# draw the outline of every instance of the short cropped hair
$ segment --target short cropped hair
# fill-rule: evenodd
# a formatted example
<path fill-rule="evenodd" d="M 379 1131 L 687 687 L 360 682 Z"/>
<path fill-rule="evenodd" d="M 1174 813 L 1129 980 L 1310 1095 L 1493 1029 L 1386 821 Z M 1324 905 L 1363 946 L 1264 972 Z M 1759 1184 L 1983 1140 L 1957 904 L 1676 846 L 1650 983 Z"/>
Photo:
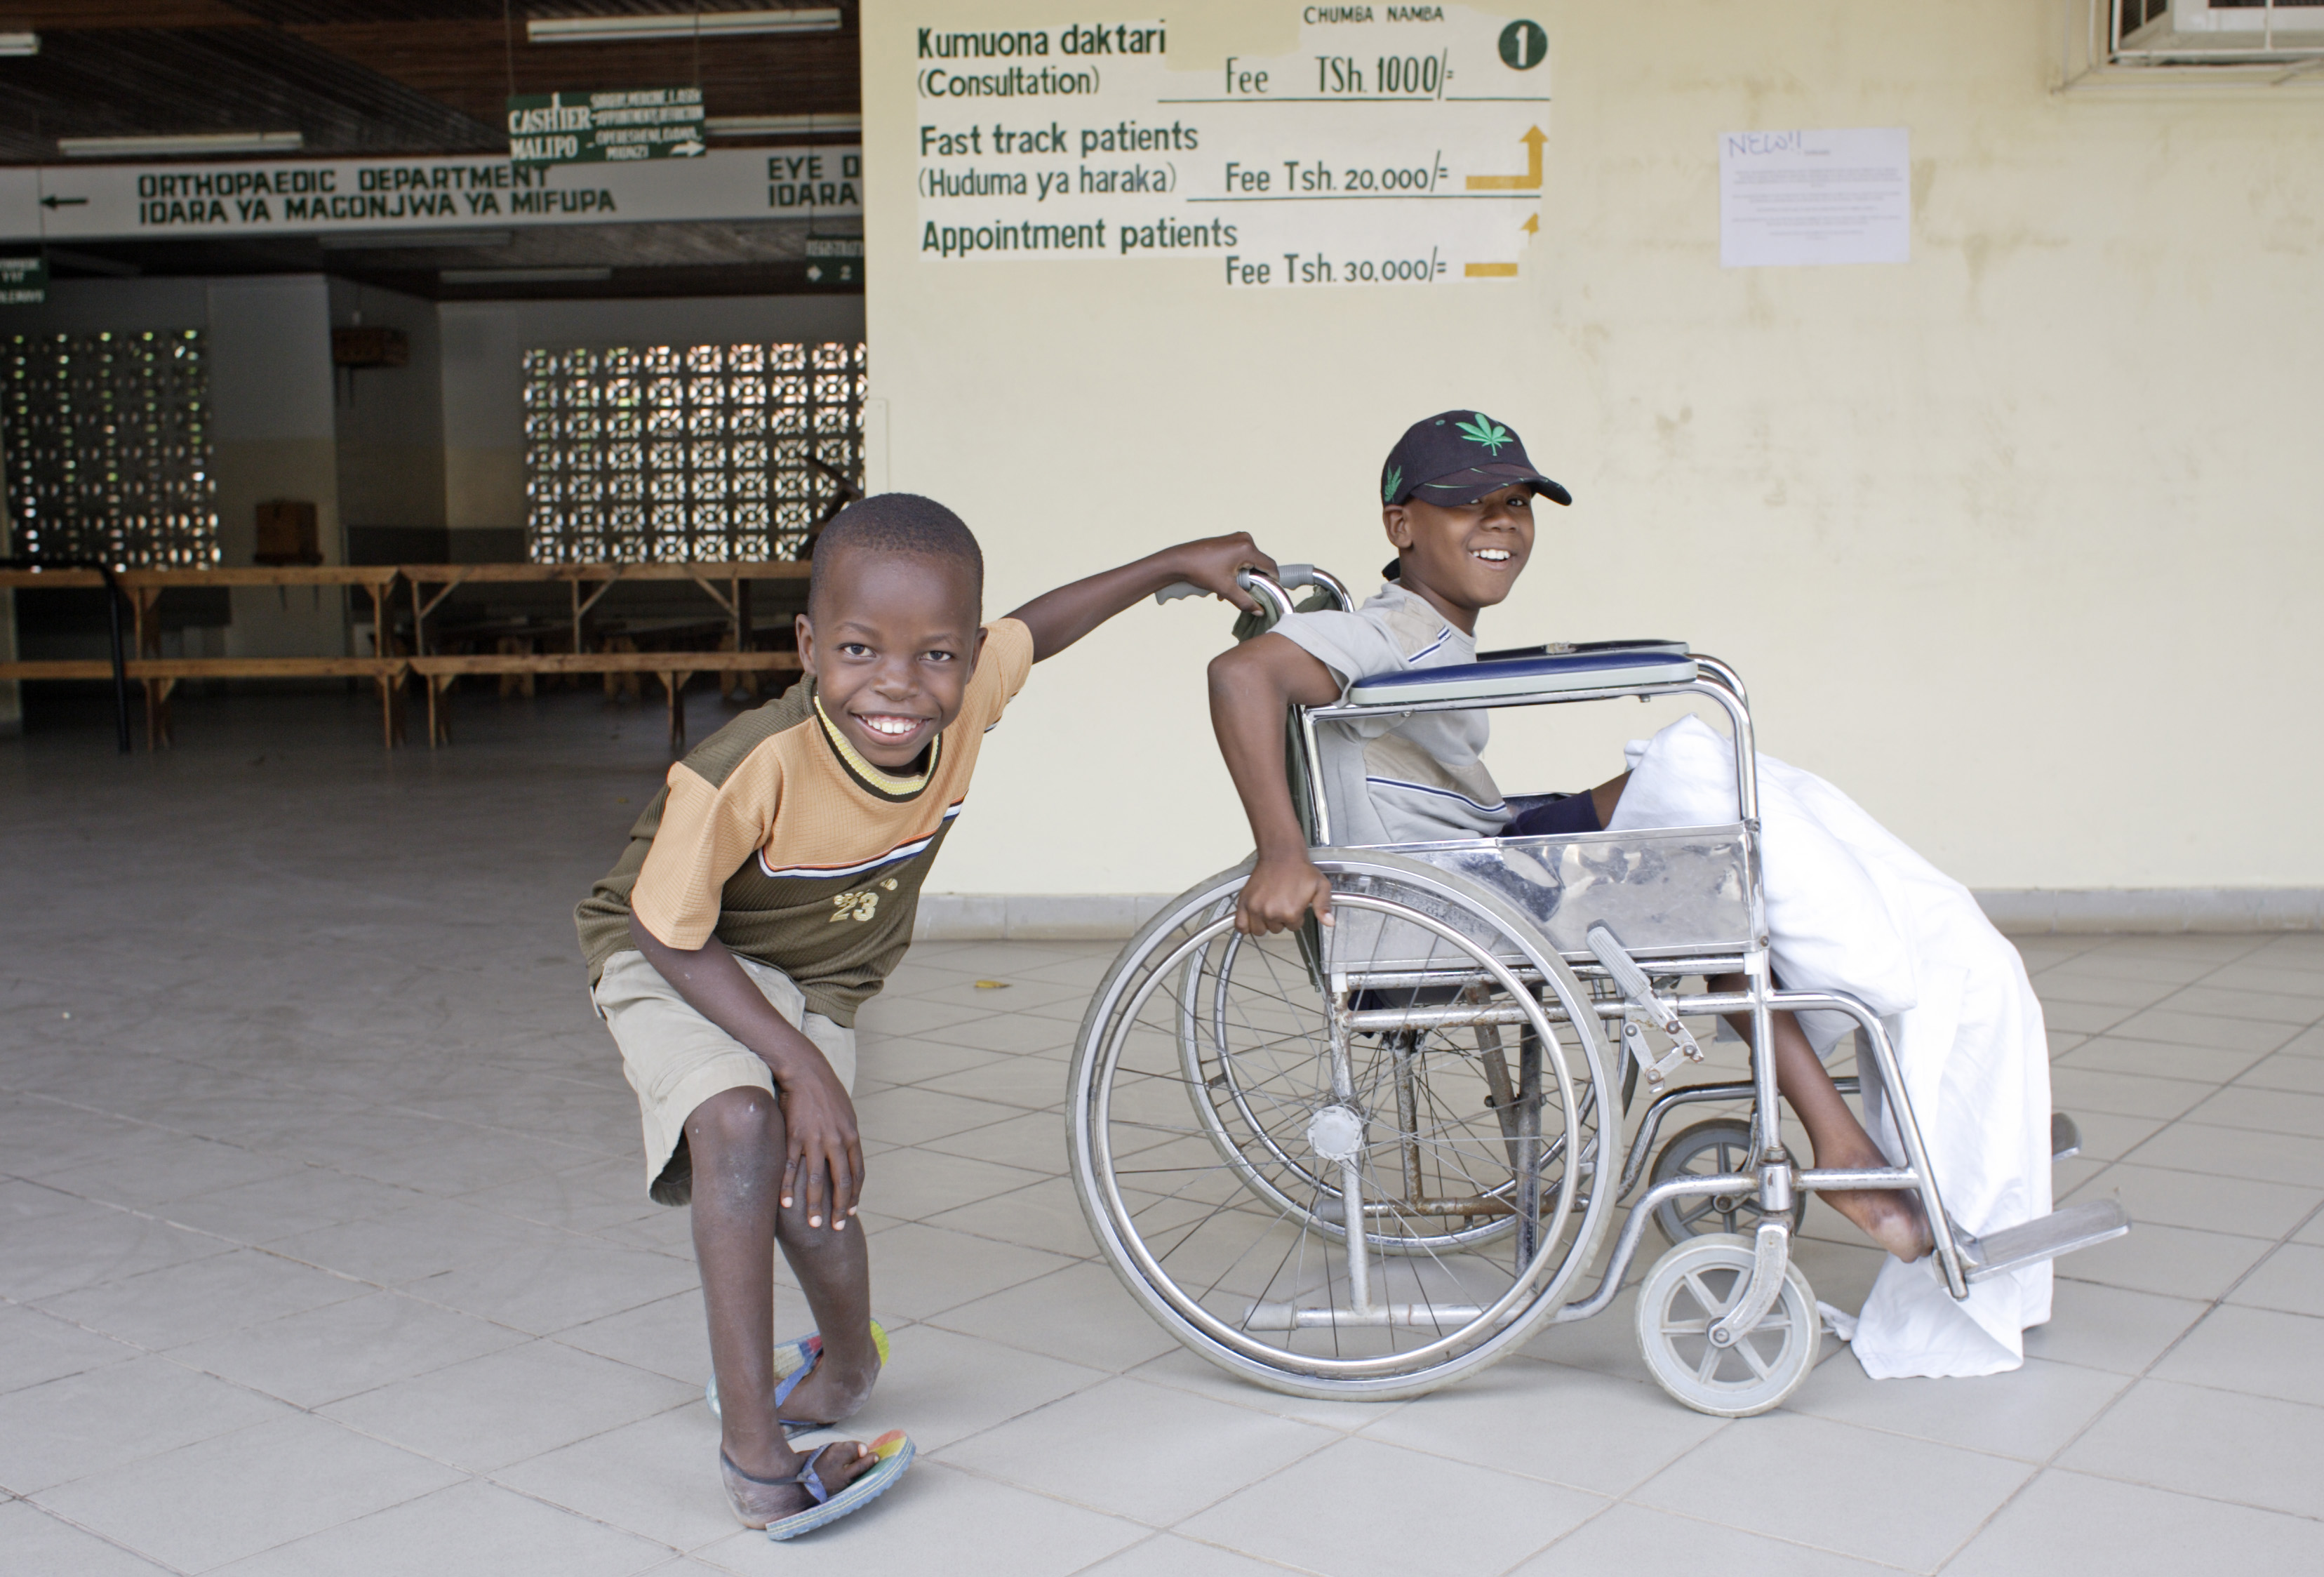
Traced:
<path fill-rule="evenodd" d="M 981 611 L 984 565 L 979 543 L 965 523 L 949 509 L 926 496 L 899 493 L 873 495 L 844 508 L 813 540 L 808 614 L 813 619 L 828 567 L 839 558 L 861 552 L 951 560 L 966 567 Z"/>

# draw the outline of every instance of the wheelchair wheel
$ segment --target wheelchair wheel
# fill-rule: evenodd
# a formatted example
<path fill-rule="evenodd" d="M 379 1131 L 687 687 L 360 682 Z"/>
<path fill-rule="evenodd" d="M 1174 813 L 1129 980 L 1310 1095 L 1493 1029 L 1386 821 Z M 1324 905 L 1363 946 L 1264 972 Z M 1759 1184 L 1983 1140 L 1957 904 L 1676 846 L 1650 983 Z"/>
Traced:
<path fill-rule="evenodd" d="M 1750 1276 L 1755 1253 L 1751 1239 L 1724 1233 L 1694 1237 L 1665 1252 L 1648 1272 L 1637 1294 L 1637 1325 L 1643 1357 L 1657 1382 L 1674 1397 L 1696 1411 L 1725 1417 L 1748 1416 L 1773 1409 L 1797 1389 L 1814 1364 L 1820 1345 L 1821 1322 L 1812 1289 L 1795 1263 L 1788 1263 L 1776 1299 L 1758 1325 L 1725 1349 L 1712 1344 L 1709 1329 L 1740 1296 Z"/>
<path fill-rule="evenodd" d="M 1733 1118 L 1717 1118 L 1690 1126 L 1664 1144 L 1653 1167 L 1650 1187 L 1676 1176 L 1729 1175 L 1747 1170 L 1753 1138 L 1748 1121 Z M 1665 1238 L 1674 1246 L 1712 1232 L 1751 1236 L 1764 1213 L 1749 1191 L 1735 1194 L 1669 1199 L 1656 1207 L 1654 1221 Z M 1790 1223 L 1794 1233 L 1802 1228 L 1810 1197 L 1803 1189 L 1797 1193 Z"/>
<path fill-rule="evenodd" d="M 1327 1236 L 1344 1239 L 1346 1230 L 1333 1168 L 1317 1167 L 1305 1146 L 1286 1142 L 1260 1111 L 1269 1097 L 1247 1083 L 1265 1072 L 1259 1060 L 1238 1045 L 1238 995 L 1250 990 L 1244 946 L 1259 946 L 1229 927 L 1215 945 L 1196 950 L 1185 961 L 1179 999 L 1182 1065 L 1190 1082 L 1199 1082 L 1213 1094 L 1194 1107 L 1222 1157 L 1252 1193 Z M 1372 1252 L 1419 1256 L 1509 1236 L 1517 1229 L 1515 1211 L 1500 1207 L 1515 1199 L 1517 1174 L 1485 1187 L 1480 1214 L 1373 1222 L 1365 1236 Z M 1474 1028 L 1479 1073 L 1486 1081 L 1485 1101 L 1508 1140 L 1516 1135 L 1519 1103 L 1517 1087 L 1537 1060 L 1527 1029 L 1518 1031 L 1518 1065 L 1512 1079 L 1500 1026 Z M 1425 1091 L 1427 1060 L 1420 1034 L 1392 1038 L 1389 1049 L 1403 1072 L 1397 1081 L 1400 1095 Z M 1397 1000 L 1439 1007 L 1478 995 L 1478 988 L 1445 984 L 1406 989 Z M 1313 956 L 1321 938 L 1302 938 L 1302 959 Z M 1585 1118 L 1583 1133 L 1594 1137 L 1595 1120 Z M 1232 913 L 1231 899 L 1211 918 Z M 1595 1154 L 1586 1136 L 1582 1154 Z"/>
<path fill-rule="evenodd" d="M 1320 850 L 1314 857 L 1334 888 L 1334 925 L 1271 938 L 1240 936 L 1231 907 L 1247 867 L 1199 884 L 1159 912 L 1115 961 L 1084 1018 L 1069 1080 L 1068 1123 L 1075 1185 L 1096 1240 L 1132 1295 L 1187 1347 L 1228 1371 L 1294 1395 L 1385 1399 L 1421 1394 L 1491 1362 L 1528 1338 L 1560 1305 L 1612 1212 L 1612 1192 L 1593 1187 L 1608 1054 L 1586 991 L 1522 913 L 1462 879 L 1386 852 Z"/>

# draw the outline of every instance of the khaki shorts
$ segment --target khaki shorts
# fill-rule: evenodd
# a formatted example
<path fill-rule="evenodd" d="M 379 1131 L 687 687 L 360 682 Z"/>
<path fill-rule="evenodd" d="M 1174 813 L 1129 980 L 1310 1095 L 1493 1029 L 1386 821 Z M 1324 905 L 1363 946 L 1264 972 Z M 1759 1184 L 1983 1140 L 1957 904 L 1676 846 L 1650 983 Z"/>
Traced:
<path fill-rule="evenodd" d="M 642 1122 L 648 1192 L 659 1203 L 681 1205 L 690 1199 L 691 1170 L 684 1142 L 684 1122 L 701 1103 L 725 1090 L 748 1087 L 775 1093 L 769 1065 L 688 1004 L 641 953 L 627 949 L 608 958 L 592 997 L 620 1048 L 625 1075 L 638 1095 Z M 803 994 L 788 974 L 770 965 L 738 956 L 736 961 L 776 1010 L 821 1050 L 844 1088 L 852 1093 L 856 1065 L 855 1033 L 824 1015 L 805 1010 Z"/>

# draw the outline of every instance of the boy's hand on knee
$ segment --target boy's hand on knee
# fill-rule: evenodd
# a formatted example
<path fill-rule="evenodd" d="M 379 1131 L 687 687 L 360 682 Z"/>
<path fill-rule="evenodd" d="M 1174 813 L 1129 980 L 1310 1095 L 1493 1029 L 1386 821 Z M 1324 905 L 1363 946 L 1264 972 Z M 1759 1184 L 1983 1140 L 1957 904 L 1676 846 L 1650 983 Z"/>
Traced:
<path fill-rule="evenodd" d="M 779 1204 L 787 1211 L 803 1198 L 808 1226 L 820 1228 L 827 1217 L 834 1231 L 845 1231 L 847 1220 L 856 1214 L 865 1170 L 856 1117 L 851 1099 L 828 1067 L 818 1061 L 779 1076 L 788 1150 Z"/>
<path fill-rule="evenodd" d="M 1332 926 L 1330 882 L 1302 851 L 1260 856 L 1237 899 L 1236 927 L 1245 935 L 1274 934 L 1299 927 L 1311 908 L 1322 925 Z"/>

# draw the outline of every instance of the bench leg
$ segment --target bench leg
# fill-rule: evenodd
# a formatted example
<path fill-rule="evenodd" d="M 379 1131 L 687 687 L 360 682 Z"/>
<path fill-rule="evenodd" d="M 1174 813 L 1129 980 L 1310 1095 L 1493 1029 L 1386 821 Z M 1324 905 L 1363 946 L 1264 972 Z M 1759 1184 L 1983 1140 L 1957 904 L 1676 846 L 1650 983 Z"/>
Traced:
<path fill-rule="evenodd" d="M 439 701 L 458 676 L 450 674 L 423 676 L 423 681 L 428 687 L 429 727 L 431 748 L 451 742 L 448 722 L 448 706 L 439 706 Z"/>
<path fill-rule="evenodd" d="M 682 700 L 684 689 L 693 676 L 690 670 L 665 670 L 656 673 L 665 688 L 669 711 L 670 747 L 673 756 L 683 754 L 686 742 L 686 723 Z"/>
<path fill-rule="evenodd" d="M 173 678 L 142 680 L 144 692 L 147 746 L 149 751 L 173 747 L 174 742 L 171 700 L 177 681 Z"/>
<path fill-rule="evenodd" d="M 383 748 L 392 752 L 405 738 L 404 685 L 401 678 L 381 675 L 374 681 L 382 708 Z"/>

